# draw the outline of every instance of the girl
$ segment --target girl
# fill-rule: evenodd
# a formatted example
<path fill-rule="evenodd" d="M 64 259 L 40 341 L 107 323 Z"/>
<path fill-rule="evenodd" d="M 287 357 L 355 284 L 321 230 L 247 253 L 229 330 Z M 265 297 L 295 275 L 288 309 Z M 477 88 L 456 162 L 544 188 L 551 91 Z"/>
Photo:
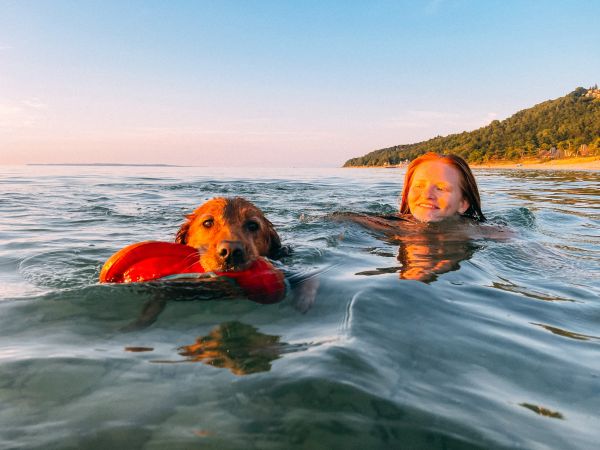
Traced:
<path fill-rule="evenodd" d="M 374 275 L 380 273 L 389 273 L 391 269 L 398 272 L 400 278 L 431 282 L 440 274 L 458 269 L 461 261 L 469 259 L 478 247 L 470 241 L 477 238 L 503 239 L 508 236 L 501 230 L 491 227 L 465 227 L 461 218 L 465 218 L 467 222 L 484 222 L 485 218 L 482 212 L 479 192 L 474 176 L 467 163 L 459 156 L 428 153 L 417 158 L 411 162 L 406 172 L 402 194 L 399 214 L 379 216 L 351 213 L 338 213 L 333 216 L 338 220 L 349 220 L 381 233 L 385 236 L 385 240 L 399 245 L 398 256 L 401 266 L 360 273 L 366 275 Z"/>
<path fill-rule="evenodd" d="M 468 165 L 461 157 L 454 155 L 442 155 L 431 152 L 418 157 L 411 162 L 406 172 L 400 208 L 400 214 L 407 218 L 411 216 L 419 222 L 438 222 L 449 219 L 461 217 L 467 217 L 480 222 L 486 221 L 482 212 L 478 188 L 473 174 Z"/>

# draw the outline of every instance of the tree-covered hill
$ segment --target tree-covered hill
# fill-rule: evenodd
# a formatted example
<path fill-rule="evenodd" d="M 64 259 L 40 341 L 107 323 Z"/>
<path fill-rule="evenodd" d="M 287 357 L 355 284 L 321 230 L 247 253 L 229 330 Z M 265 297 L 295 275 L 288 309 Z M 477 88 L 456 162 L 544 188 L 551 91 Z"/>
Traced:
<path fill-rule="evenodd" d="M 439 136 L 423 142 L 395 146 L 373 151 L 363 156 L 348 160 L 343 167 L 362 166 L 379 166 L 396 165 L 430 151 L 441 153 L 452 153 L 460 155 L 468 161 L 476 163 L 503 160 L 516 160 L 535 157 L 550 158 L 595 155 L 600 154 L 600 89 L 595 86 L 589 89 L 578 88 L 566 96 L 541 103 L 531 108 L 523 110 L 502 121 L 494 120 L 489 125 L 470 132 L 464 132 L 443 137 Z"/>

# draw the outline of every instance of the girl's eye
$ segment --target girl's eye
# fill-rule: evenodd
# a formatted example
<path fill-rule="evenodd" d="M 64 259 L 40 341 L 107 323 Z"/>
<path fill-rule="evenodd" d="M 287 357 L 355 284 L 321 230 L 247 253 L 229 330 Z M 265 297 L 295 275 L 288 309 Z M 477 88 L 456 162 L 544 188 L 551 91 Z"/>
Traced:
<path fill-rule="evenodd" d="M 250 221 L 246 223 L 246 226 L 247 230 L 253 232 L 258 231 L 259 227 L 260 228 L 258 223 L 254 221 Z"/>
<path fill-rule="evenodd" d="M 438 185 L 437 188 L 440 191 L 444 191 L 444 192 L 448 190 L 447 186 L 442 185 Z"/>
<path fill-rule="evenodd" d="M 420 182 L 414 184 L 413 183 L 412 188 L 422 189 L 424 187 L 424 183 Z"/>
<path fill-rule="evenodd" d="M 202 225 L 206 228 L 211 228 L 213 226 L 214 222 L 214 220 L 212 219 L 208 219 L 204 221 L 203 221 Z"/>

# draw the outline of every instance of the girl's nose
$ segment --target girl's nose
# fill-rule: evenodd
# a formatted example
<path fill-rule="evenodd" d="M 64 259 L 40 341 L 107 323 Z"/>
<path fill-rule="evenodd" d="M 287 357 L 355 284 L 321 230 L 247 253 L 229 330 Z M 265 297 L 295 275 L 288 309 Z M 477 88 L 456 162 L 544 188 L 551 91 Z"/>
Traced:
<path fill-rule="evenodd" d="M 428 185 L 425 190 L 424 193 L 427 198 L 434 198 L 435 190 L 435 186 L 433 185 Z"/>

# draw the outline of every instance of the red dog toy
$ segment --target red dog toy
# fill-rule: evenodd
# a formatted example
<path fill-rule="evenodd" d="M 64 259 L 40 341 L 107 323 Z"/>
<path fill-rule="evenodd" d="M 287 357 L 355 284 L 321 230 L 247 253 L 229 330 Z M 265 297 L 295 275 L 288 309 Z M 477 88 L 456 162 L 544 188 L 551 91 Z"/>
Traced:
<path fill-rule="evenodd" d="M 182 244 L 153 241 L 147 241 L 130 245 L 122 249 L 110 257 L 103 266 L 98 280 L 102 283 L 125 283 L 140 282 L 156 280 L 176 274 L 191 274 L 206 273 L 200 263 L 198 249 Z M 235 280 L 249 299 L 262 303 L 273 303 L 282 300 L 285 296 L 285 282 L 284 275 L 265 259 L 259 257 L 248 270 L 232 272 L 215 272 L 213 276 L 222 276 Z"/>

